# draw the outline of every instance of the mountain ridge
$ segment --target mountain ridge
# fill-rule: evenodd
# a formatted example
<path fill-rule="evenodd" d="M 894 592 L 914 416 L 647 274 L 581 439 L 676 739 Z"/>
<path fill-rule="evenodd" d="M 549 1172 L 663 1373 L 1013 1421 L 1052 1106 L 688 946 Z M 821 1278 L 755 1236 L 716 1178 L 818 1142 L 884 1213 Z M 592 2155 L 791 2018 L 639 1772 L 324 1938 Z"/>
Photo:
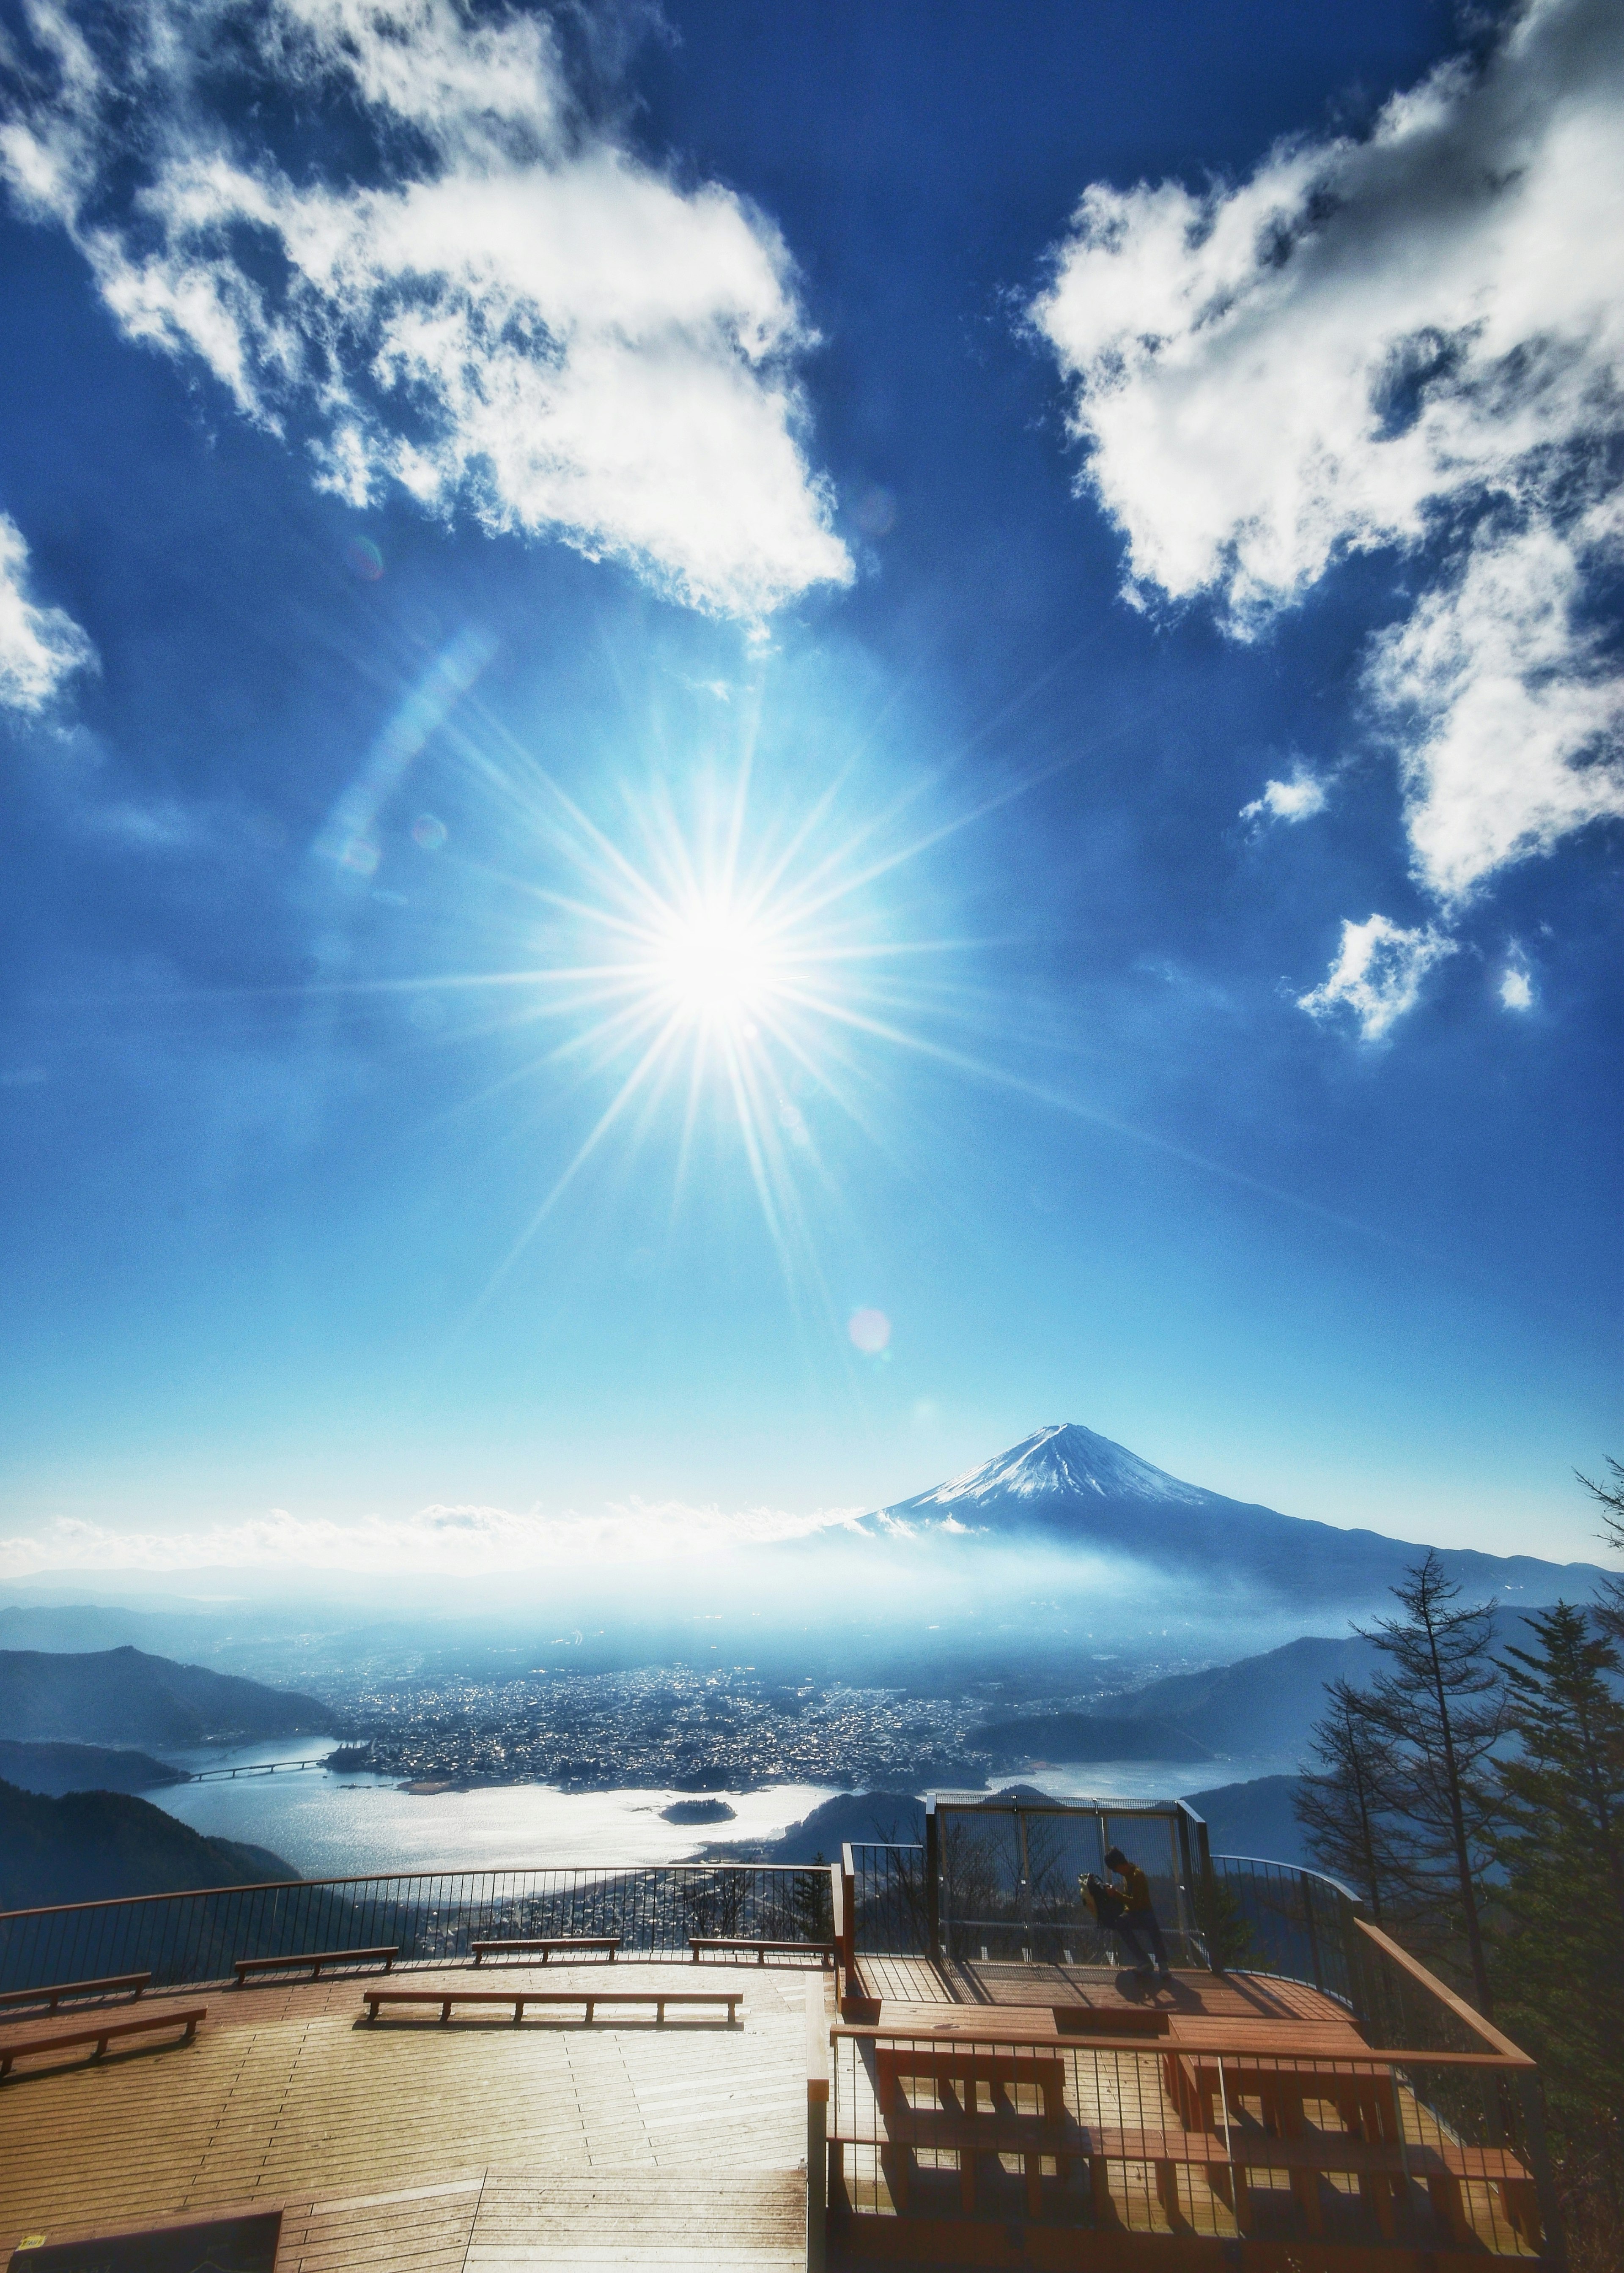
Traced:
<path fill-rule="evenodd" d="M 1261 1585 L 1287 1602 L 1361 1605 L 1380 1600 L 1427 1549 L 1366 1528 L 1346 1529 L 1229 1497 L 1170 1475 L 1127 1449 L 1076 1423 L 1055 1423 L 974 1468 L 859 1519 L 872 1537 L 933 1534 L 956 1540 L 972 1536 L 1062 1545 L 1174 1572 L 1199 1569 L 1209 1581 L 1227 1579 Z M 1605 1573 L 1589 1563 L 1560 1564 L 1530 1557 L 1495 1557 L 1473 1549 L 1440 1549 L 1447 1571 L 1466 1590 L 1522 1597 L 1519 1605 L 1591 1595 Z"/>
<path fill-rule="evenodd" d="M 147 1654 L 126 1645 L 106 1651 L 84 1653 L 0 1650 L 0 1737 L 22 1742 L 74 1741 L 125 1745 L 152 1744 L 184 1746 L 229 1737 L 256 1738 L 328 1730 L 335 1724 L 333 1713 L 313 1698 Z"/>

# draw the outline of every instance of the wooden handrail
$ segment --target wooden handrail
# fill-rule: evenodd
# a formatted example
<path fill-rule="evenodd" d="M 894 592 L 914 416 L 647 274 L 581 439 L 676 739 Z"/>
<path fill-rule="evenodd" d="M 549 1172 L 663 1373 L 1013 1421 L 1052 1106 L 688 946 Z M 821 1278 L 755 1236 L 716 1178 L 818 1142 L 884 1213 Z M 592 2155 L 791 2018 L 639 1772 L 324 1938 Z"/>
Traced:
<path fill-rule="evenodd" d="M 1285 2052 L 1244 2044 L 1192 2043 L 1174 2037 L 1053 2036 L 986 2028 L 973 2033 L 955 2028 L 936 2030 L 898 2023 L 835 2023 L 831 2037 L 971 2048 L 1016 2045 L 1023 2051 L 1113 2052 L 1160 2059 L 1180 2056 L 1280 2067 L 1283 2070 L 1415 2067 L 1455 2067 L 1492 2072 L 1528 2072 L 1537 2066 L 1530 2057 L 1515 2050 L 1511 2054 L 1462 2052 L 1389 2047 Z"/>
<path fill-rule="evenodd" d="M 1384 1932 L 1361 1917 L 1354 1921 L 1359 1932 L 1460 2020 L 1497 2053 L 1521 2067 L 1533 2067 L 1536 2063 L 1488 2020 L 1448 1987 Z"/>

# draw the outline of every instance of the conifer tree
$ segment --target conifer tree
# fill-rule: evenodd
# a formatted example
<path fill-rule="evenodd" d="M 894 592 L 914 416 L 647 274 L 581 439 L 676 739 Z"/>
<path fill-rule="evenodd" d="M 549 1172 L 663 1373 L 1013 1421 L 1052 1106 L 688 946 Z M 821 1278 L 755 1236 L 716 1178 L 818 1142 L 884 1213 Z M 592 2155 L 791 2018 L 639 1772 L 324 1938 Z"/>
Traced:
<path fill-rule="evenodd" d="M 1447 1579 L 1437 1552 L 1432 1549 L 1393 1592 L 1404 1616 L 1380 1620 L 1366 1635 L 1385 1654 L 1388 1666 L 1362 1703 L 1390 1749 L 1391 1766 L 1381 1784 L 1389 1825 L 1389 1868 L 1410 1930 L 1446 1966 L 1463 1947 L 1470 1989 L 1481 2012 L 1492 2016 L 1492 1996 L 1482 1922 L 1498 1789 L 1492 1756 L 1505 1730 L 1505 1685 L 1491 1652 L 1494 1619 L 1493 1603 L 1455 1608 L 1460 1587 Z"/>
<path fill-rule="evenodd" d="M 1328 1709 L 1311 1731 L 1310 1750 L 1318 1765 L 1301 1774 L 1292 1804 L 1310 1849 L 1325 1868 L 1346 1882 L 1367 1907 L 1375 1924 L 1382 1924 L 1398 1875 L 1384 1790 L 1394 1772 L 1394 1748 L 1372 1712 L 1371 1700 L 1342 1678 L 1328 1686 Z"/>
<path fill-rule="evenodd" d="M 1578 1472 L 1578 1479 L 1600 1504 L 1604 1530 L 1598 1536 L 1616 1554 L 1624 1555 L 1624 1465 L 1611 1457 L 1606 1460 L 1611 1480 L 1598 1482 Z M 1597 1609 L 1598 1622 L 1615 1643 L 1624 1644 L 1624 1577 L 1613 1576 L 1605 1580 Z"/>
<path fill-rule="evenodd" d="M 1506 1877 L 1501 1899 L 1507 1926 L 1495 1954 L 1502 2013 L 1515 2035 L 1540 2060 L 1574 2226 L 1601 2247 L 1580 2253 L 1602 2263 L 1624 2232 L 1624 1707 L 1614 1685 L 1624 1668 L 1612 1639 L 1593 1632 L 1583 1611 L 1560 1604 L 1530 1620 L 1536 1646 L 1507 1651 L 1508 1708 L 1518 1754 L 1500 1766 L 1501 1825 L 1495 1849 Z"/>

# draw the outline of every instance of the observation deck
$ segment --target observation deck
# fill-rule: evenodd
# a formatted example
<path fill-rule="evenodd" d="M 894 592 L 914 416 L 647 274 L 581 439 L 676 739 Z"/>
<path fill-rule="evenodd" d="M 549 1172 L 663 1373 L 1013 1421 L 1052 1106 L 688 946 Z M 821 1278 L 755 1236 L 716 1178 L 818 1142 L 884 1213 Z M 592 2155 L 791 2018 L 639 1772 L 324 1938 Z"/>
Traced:
<path fill-rule="evenodd" d="M 878 2262 L 1177 2273 L 1443 2273 L 1491 2258 L 1560 2263 L 1533 2065 L 1315 1874 L 1207 1854 L 1200 1821 L 1184 1809 L 948 1800 L 931 1804 L 922 1846 L 853 1845 L 831 1868 L 735 1866 L 429 1874 L 230 1889 L 0 1916 L 0 1992 L 40 1992 L 0 2013 L 0 2262 L 28 2273 L 502 2273 L 526 2267 L 854 2268 Z M 1077 1906 L 1072 1863 L 1118 1842 L 1148 1869 L 1175 1964 L 1167 1984 L 1141 1982 Z M 474 1954 L 473 1943 L 550 1936 L 613 1939 L 598 1949 Z M 241 1958 L 288 1960 L 287 1972 L 233 1970 Z M 94 2047 L 97 2028 L 152 2022 Z M 117 1990 L 45 1992 L 123 1976 Z"/>

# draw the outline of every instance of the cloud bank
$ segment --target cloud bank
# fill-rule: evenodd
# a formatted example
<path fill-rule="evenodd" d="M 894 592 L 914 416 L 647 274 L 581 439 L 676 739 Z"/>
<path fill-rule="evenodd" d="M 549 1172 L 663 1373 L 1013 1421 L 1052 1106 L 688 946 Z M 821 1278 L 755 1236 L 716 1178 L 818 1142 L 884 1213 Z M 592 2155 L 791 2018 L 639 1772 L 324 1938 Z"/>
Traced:
<path fill-rule="evenodd" d="M 625 561 L 665 594 L 707 611 L 755 620 L 814 584 L 849 581 L 852 564 L 831 529 L 828 488 L 808 466 L 798 362 L 814 344 L 782 239 L 771 222 L 719 185 L 679 186 L 588 116 L 548 19 L 505 11 L 471 18 L 448 0 L 124 0 L 117 6 L 28 0 L 29 53 L 14 64 L 0 141 L 0 172 L 21 210 L 70 233 L 124 333 L 211 374 L 245 417 L 308 446 L 318 484 L 362 507 L 396 484 L 438 514 L 470 510 L 491 529 L 557 536 L 585 554 Z M 324 169 L 312 152 L 343 147 L 345 169 Z"/>
<path fill-rule="evenodd" d="M 765 1507 L 727 1512 L 717 1507 L 633 1500 L 597 1515 L 523 1513 L 483 1505 L 431 1505 L 401 1518 L 373 1515 L 347 1524 L 273 1509 L 259 1516 L 183 1531 L 123 1531 L 75 1519 L 53 1519 L 31 1534 L 0 1538 L 0 1575 L 15 1579 L 44 1571 L 293 1570 L 455 1577 L 647 1564 L 726 1554 L 741 1547 L 798 1539 L 853 1523 L 861 1510 L 840 1509 L 799 1515 Z"/>
<path fill-rule="evenodd" d="M 1398 754 L 1414 874 L 1446 912 L 1461 910 L 1499 869 L 1552 848 L 1588 822 L 1624 813 L 1624 675 L 1595 625 L 1598 597 L 1624 554 L 1617 447 L 1624 435 L 1624 297 L 1618 258 L 1624 193 L 1624 19 L 1613 0 L 1534 0 L 1514 15 L 1482 66 L 1450 62 L 1386 106 L 1368 136 L 1282 143 L 1245 182 L 1195 193 L 1177 184 L 1087 189 L 1030 316 L 1071 383 L 1071 428 L 1087 453 L 1082 478 L 1126 535 L 1131 589 L 1142 598 L 1213 596 L 1236 637 L 1252 639 L 1350 554 L 1395 546 L 1416 559 L 1414 604 L 1371 651 L 1365 685 L 1373 719 Z"/>
<path fill-rule="evenodd" d="M 0 513 L 0 707 L 33 716 L 46 708 L 68 678 L 94 661 L 92 645 L 79 626 L 63 610 L 38 605 L 29 596 L 27 548 L 19 531 L 9 517 Z"/>

